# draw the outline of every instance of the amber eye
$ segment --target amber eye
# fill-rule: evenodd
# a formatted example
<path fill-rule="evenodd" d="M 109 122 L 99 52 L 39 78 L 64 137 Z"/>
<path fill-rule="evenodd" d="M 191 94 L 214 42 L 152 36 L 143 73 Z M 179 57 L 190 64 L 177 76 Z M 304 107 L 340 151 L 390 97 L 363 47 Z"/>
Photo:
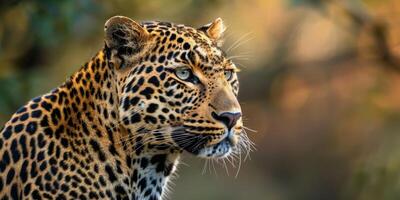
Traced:
<path fill-rule="evenodd" d="M 224 73 L 225 79 L 229 81 L 230 80 L 232 79 L 233 75 L 233 70 L 225 70 Z"/>

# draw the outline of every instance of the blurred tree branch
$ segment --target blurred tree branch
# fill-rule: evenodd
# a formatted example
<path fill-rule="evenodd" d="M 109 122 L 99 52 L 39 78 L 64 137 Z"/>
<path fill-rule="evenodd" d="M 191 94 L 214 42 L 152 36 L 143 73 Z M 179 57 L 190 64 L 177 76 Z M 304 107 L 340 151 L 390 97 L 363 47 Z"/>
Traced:
<path fill-rule="evenodd" d="M 293 43 L 296 37 L 297 36 L 292 33 L 296 33 L 299 27 L 304 19 L 303 13 L 300 13 L 301 16 L 297 16 L 292 18 L 284 28 L 279 37 L 280 42 L 275 46 L 272 55 L 265 59 L 268 59 L 264 67 L 261 67 L 253 71 L 250 71 L 243 73 L 243 76 L 248 76 L 252 78 L 247 80 L 253 80 L 255 84 L 248 84 L 249 88 L 245 88 L 241 90 L 241 96 L 247 99 L 252 99 L 256 96 L 253 95 L 266 95 L 266 98 L 269 100 L 273 99 L 276 88 L 275 89 L 276 84 L 275 83 L 282 79 L 289 71 L 293 69 L 293 66 L 288 59 L 291 54 Z"/>
<path fill-rule="evenodd" d="M 290 59 L 292 44 L 296 37 L 296 28 L 302 24 L 303 17 L 296 16 L 288 25 L 280 38 L 281 42 L 276 46 L 273 55 L 267 59 L 265 67 L 259 68 L 244 75 L 251 76 L 258 84 L 252 85 L 251 90 L 242 90 L 243 94 L 242 96 L 248 99 L 252 98 L 256 95 L 266 95 L 267 100 L 272 100 L 280 90 L 280 86 L 279 81 L 287 74 L 302 67 L 321 67 L 328 68 L 337 67 L 343 63 L 353 60 L 358 56 L 359 49 L 352 47 L 331 57 L 310 61 L 306 63 L 299 63 Z M 305 6 L 317 11 L 325 17 L 336 22 L 336 17 L 326 11 L 329 6 L 336 6 L 345 14 L 351 23 L 351 27 L 343 26 L 345 24 L 338 24 L 344 29 L 348 29 L 356 41 L 363 32 L 370 36 L 373 42 L 373 52 L 376 57 L 376 61 L 381 62 L 385 68 L 400 72 L 400 60 L 393 53 L 389 44 L 388 33 L 388 27 L 384 21 L 374 18 L 358 0 L 341 1 L 321 0 L 292 0 L 293 5 L 298 6 Z M 253 88 L 258 85 L 261 88 Z M 265 91 L 265 84 L 267 87 L 267 91 Z M 255 90 L 260 92 L 249 92 Z"/>
<path fill-rule="evenodd" d="M 367 27 L 368 34 L 370 35 L 374 42 L 375 52 L 379 59 L 384 65 L 386 67 L 400 72 L 400 64 L 399 60 L 392 52 L 389 45 L 387 33 L 388 32 L 388 28 L 385 22 L 381 20 L 375 18 L 363 7 L 359 1 L 348 1 L 344 2 L 340 1 L 335 1 L 343 10 L 349 17 L 359 30 L 363 28 L 363 27 Z M 356 32 L 359 34 L 360 30 Z"/>

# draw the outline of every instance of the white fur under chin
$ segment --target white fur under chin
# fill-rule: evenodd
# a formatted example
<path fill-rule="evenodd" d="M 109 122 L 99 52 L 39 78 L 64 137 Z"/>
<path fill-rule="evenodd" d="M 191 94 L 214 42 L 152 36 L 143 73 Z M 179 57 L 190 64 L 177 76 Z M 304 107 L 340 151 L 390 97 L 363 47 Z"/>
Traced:
<path fill-rule="evenodd" d="M 226 157 L 232 153 L 232 148 L 233 148 L 229 143 L 229 141 L 225 140 L 223 140 L 223 141 L 215 145 L 201 149 L 197 155 L 198 157 L 207 158 L 222 158 Z"/>

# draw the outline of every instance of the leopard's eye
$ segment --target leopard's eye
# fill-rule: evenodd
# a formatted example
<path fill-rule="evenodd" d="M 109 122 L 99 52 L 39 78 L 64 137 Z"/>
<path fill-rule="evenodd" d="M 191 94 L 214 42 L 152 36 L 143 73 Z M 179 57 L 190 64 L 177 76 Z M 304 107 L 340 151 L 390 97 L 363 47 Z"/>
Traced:
<path fill-rule="evenodd" d="M 192 70 L 190 68 L 186 67 L 179 67 L 174 70 L 175 75 L 180 79 L 184 81 L 190 82 L 194 84 L 199 84 L 200 82 L 199 78 L 193 74 Z"/>
<path fill-rule="evenodd" d="M 181 68 L 177 68 L 175 71 L 175 74 L 179 79 L 187 81 L 185 80 L 188 80 L 192 75 L 192 73 L 190 69 L 185 67 L 179 67 Z"/>
<path fill-rule="evenodd" d="M 224 73 L 225 79 L 229 81 L 230 80 L 232 79 L 233 75 L 233 70 L 225 70 Z"/>

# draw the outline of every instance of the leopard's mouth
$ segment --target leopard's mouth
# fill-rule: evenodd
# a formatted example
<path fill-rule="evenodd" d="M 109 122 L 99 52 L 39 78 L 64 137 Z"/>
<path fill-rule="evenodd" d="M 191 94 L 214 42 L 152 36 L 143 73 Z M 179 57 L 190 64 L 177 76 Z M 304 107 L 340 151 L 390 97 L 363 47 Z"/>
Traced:
<path fill-rule="evenodd" d="M 224 139 L 218 143 L 211 146 L 207 146 L 203 148 L 198 152 L 197 156 L 207 158 L 222 158 L 227 156 L 231 153 L 234 146 L 231 141 L 227 138 Z"/>
<path fill-rule="evenodd" d="M 208 158 L 222 158 L 228 156 L 233 150 L 237 143 L 237 135 L 235 135 L 235 131 L 231 130 L 229 132 L 226 130 L 221 134 L 217 136 L 208 134 L 192 134 L 187 132 L 178 134 L 173 134 L 173 138 L 175 142 L 179 147 L 188 152 L 199 157 Z"/>

